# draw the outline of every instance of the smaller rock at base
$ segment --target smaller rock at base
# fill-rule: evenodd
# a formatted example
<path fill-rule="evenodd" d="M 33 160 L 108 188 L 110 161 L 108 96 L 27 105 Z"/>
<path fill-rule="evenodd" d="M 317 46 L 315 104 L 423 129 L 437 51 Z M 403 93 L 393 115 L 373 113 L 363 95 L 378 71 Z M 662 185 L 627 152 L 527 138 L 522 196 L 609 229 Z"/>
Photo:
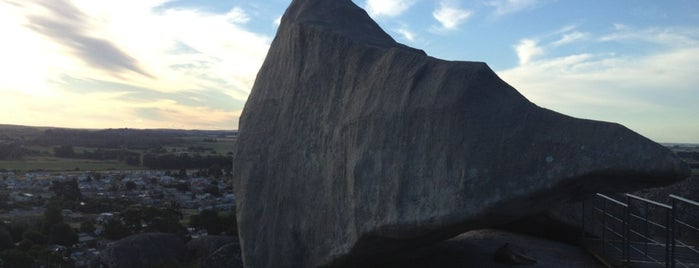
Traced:
<path fill-rule="evenodd" d="M 523 250 L 516 247 L 512 246 L 508 243 L 505 243 L 502 247 L 498 248 L 493 257 L 494 261 L 505 264 L 520 265 L 531 265 L 536 264 L 536 260 L 530 258 L 524 254 Z"/>

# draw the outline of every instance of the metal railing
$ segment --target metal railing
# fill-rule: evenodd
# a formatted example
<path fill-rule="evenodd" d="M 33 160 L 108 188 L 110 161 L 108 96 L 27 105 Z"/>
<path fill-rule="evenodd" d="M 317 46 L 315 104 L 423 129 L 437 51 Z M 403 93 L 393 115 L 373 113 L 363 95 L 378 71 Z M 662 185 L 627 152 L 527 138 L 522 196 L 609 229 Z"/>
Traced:
<path fill-rule="evenodd" d="M 674 195 L 669 195 L 670 205 L 629 194 L 620 195 L 616 194 L 608 195 L 598 193 L 590 199 L 582 203 L 582 227 L 583 241 L 586 246 L 610 266 L 637 266 L 684 267 L 699 267 L 699 202 Z M 683 213 L 677 213 L 694 210 L 697 214 Z"/>
<path fill-rule="evenodd" d="M 671 259 L 674 260 L 672 268 L 678 265 L 682 267 L 699 267 L 699 242 L 699 221 L 695 220 L 699 217 L 699 202 L 698 202 L 674 195 L 670 195 L 671 203 L 673 210 L 673 229 L 672 238 L 673 242 L 671 254 Z M 685 218 L 678 214 L 677 211 L 684 211 L 691 210 L 696 213 L 694 220 Z"/>

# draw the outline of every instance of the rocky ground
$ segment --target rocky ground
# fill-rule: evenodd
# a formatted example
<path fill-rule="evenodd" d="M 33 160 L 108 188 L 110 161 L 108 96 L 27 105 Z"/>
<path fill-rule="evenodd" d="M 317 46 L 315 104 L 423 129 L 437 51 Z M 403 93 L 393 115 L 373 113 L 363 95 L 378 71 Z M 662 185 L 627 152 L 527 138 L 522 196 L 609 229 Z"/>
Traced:
<path fill-rule="evenodd" d="M 396 255 L 379 263 L 368 265 L 375 267 L 404 267 L 413 268 L 436 267 L 450 268 L 467 267 L 603 267 L 594 257 L 579 247 L 533 236 L 495 229 L 484 229 L 467 232 L 453 238 L 430 246 Z M 172 243 L 173 236 L 161 234 L 142 234 L 124 238 L 102 256 L 114 267 L 125 267 L 134 268 L 165 264 L 186 267 L 193 265 L 201 267 L 243 267 L 240 246 L 236 237 L 222 236 L 211 236 L 194 239 L 186 244 L 187 254 L 183 252 L 184 243 Z M 172 252 L 181 257 L 168 260 L 160 258 L 143 261 L 150 256 L 173 256 Z M 198 259 L 198 264 L 183 259 L 184 255 Z M 284 261 L 282 258 L 277 260 L 281 265 Z M 143 246 L 148 246 L 149 250 L 143 250 Z M 128 249 L 122 246 L 128 244 Z M 157 246 L 153 247 L 154 242 Z"/>
<path fill-rule="evenodd" d="M 581 248 L 573 245 L 507 231 L 491 229 L 485 229 L 466 232 L 453 238 L 411 253 L 414 257 L 391 260 L 379 266 L 392 267 L 443 267 L 447 268 L 466 267 L 603 267 L 594 257 Z"/>

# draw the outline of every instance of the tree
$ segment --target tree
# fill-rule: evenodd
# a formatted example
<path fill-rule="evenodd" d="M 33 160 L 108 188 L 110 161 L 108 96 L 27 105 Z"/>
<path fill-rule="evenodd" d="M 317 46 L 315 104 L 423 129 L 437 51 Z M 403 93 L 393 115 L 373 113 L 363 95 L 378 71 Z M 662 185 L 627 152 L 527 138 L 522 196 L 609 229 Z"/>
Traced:
<path fill-rule="evenodd" d="M 28 226 L 25 224 L 21 223 L 17 223 L 15 222 L 10 225 L 8 230 L 13 238 L 13 240 L 15 243 L 19 242 L 23 239 L 23 235 L 25 231 L 26 231 Z"/>
<path fill-rule="evenodd" d="M 195 214 L 190 216 L 189 225 L 190 227 L 197 228 L 202 228 L 202 223 L 201 218 L 199 214 Z"/>
<path fill-rule="evenodd" d="M 71 158 L 75 156 L 75 153 L 72 146 L 68 145 L 64 145 L 54 148 L 54 154 L 56 157 L 60 157 Z"/>
<path fill-rule="evenodd" d="M 48 237 L 40 232 L 35 230 L 27 230 L 22 236 L 24 240 L 25 239 L 30 241 L 34 244 L 40 245 L 41 244 L 46 244 L 48 241 Z"/>
<path fill-rule="evenodd" d="M 215 178 L 220 178 L 223 174 L 222 167 L 217 163 L 213 163 L 208 169 L 208 175 Z"/>
<path fill-rule="evenodd" d="M 24 251 L 28 251 L 34 244 L 33 242 L 29 240 L 24 239 L 17 243 L 17 249 Z"/>
<path fill-rule="evenodd" d="M 220 196 L 221 194 L 217 184 L 216 184 L 213 183 L 208 185 L 202 190 L 206 193 L 208 193 L 214 196 Z"/>
<path fill-rule="evenodd" d="M 134 190 L 137 186 L 135 182 L 131 181 L 129 181 L 125 183 L 125 186 L 126 190 L 130 191 Z"/>
<path fill-rule="evenodd" d="M 5 267 L 28 268 L 32 267 L 33 263 L 33 260 L 31 256 L 25 252 L 15 249 L 7 249 L 9 250 L 4 250 L 0 252 L 0 257 L 4 262 Z"/>
<path fill-rule="evenodd" d="M 14 243 L 12 237 L 10 233 L 6 228 L 2 227 L 1 229 L 0 227 L 0 250 L 12 249 L 14 247 Z"/>
<path fill-rule="evenodd" d="M 189 182 L 183 181 L 179 181 L 175 186 L 176 189 L 182 192 L 185 192 L 190 191 L 190 187 L 191 187 Z"/>
<path fill-rule="evenodd" d="M 78 201 L 82 199 L 82 197 L 77 180 L 77 179 L 73 178 L 68 180 L 53 180 L 49 189 L 52 191 L 59 202 L 72 201 Z"/>
<path fill-rule="evenodd" d="M 116 218 L 112 218 L 106 222 L 103 226 L 104 227 L 103 234 L 104 238 L 112 240 L 117 240 L 122 238 L 130 234 L 128 229 L 124 225 L 121 220 Z"/>
<path fill-rule="evenodd" d="M 225 227 L 226 227 L 225 231 L 227 235 L 236 236 L 238 235 L 237 224 L 237 222 L 235 210 L 232 211 L 224 214 L 221 217 Z"/>
<path fill-rule="evenodd" d="M 214 210 L 205 209 L 198 215 L 194 215 L 190 216 L 190 226 L 195 228 L 206 229 L 209 234 L 214 235 L 220 234 L 225 228 L 223 220 L 219 216 L 218 212 Z"/>
<path fill-rule="evenodd" d="M 153 231 L 165 233 L 170 233 L 175 234 L 183 238 L 187 233 L 186 228 L 177 220 L 173 218 L 169 217 L 155 217 L 149 224 L 148 231 Z"/>
<path fill-rule="evenodd" d="M 96 229 L 92 221 L 90 220 L 85 220 L 80 223 L 80 232 L 89 233 L 93 233 L 95 230 Z"/>
<path fill-rule="evenodd" d="M 68 247 L 72 246 L 74 244 L 78 243 L 78 236 L 71 226 L 65 223 L 61 222 L 53 225 L 50 230 L 49 235 L 49 239 L 50 243 L 54 244 L 61 245 Z"/>
<path fill-rule="evenodd" d="M 47 234 L 52 226 L 58 223 L 59 223 L 63 222 L 62 211 L 60 208 L 54 205 L 49 205 L 45 210 L 43 215 L 42 224 L 41 228 L 43 232 Z"/>
<path fill-rule="evenodd" d="M 131 206 L 121 212 L 121 219 L 124 223 L 124 227 L 132 233 L 138 233 L 142 229 L 142 225 L 143 215 L 141 208 L 137 206 Z"/>

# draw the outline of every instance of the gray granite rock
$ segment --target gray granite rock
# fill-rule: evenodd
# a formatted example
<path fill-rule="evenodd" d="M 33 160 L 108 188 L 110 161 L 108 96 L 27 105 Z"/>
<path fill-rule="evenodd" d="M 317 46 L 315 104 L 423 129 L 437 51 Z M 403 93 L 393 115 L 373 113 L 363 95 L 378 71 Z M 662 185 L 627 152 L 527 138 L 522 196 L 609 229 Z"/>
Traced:
<path fill-rule="evenodd" d="M 233 236 L 209 235 L 196 238 L 189 241 L 186 245 L 187 250 L 195 257 L 205 257 L 213 253 L 220 248 L 225 245 L 229 244 L 234 243 L 238 244 L 238 238 Z"/>
<path fill-rule="evenodd" d="M 236 242 L 226 244 L 207 256 L 202 258 L 200 261 L 200 267 L 220 267 L 233 268 L 244 267 L 243 265 L 240 244 Z"/>
<path fill-rule="evenodd" d="M 100 261 L 109 267 L 114 268 L 139 268 L 162 267 L 176 267 L 180 266 L 185 262 L 187 257 L 185 243 L 177 236 L 173 234 L 157 233 L 143 233 L 129 236 L 115 242 L 100 253 Z"/>
<path fill-rule="evenodd" d="M 506 223 L 522 216 L 544 211 L 555 203 L 603 190 L 625 191 L 668 184 L 687 177 L 689 169 L 667 149 L 618 124 L 573 118 L 536 106 L 499 78 L 485 63 L 440 60 L 395 42 L 361 9 L 348 0 L 294 0 L 286 12 L 241 116 L 233 166 L 239 234 L 246 267 L 361 266 L 407 249 L 443 240 L 467 230 Z"/>
<path fill-rule="evenodd" d="M 588 253 L 582 248 L 573 245 L 512 232 L 494 229 L 482 229 L 467 232 L 445 241 L 410 251 L 405 254 L 398 255 L 391 258 L 386 258 L 385 262 L 371 266 L 386 268 L 417 268 L 430 267 L 451 268 L 474 267 L 504 268 L 511 267 L 555 268 L 564 267 L 571 268 L 575 267 L 584 268 L 605 267 L 596 261 L 595 257 Z M 517 254 L 535 261 L 534 263 L 520 263 L 504 262 L 498 258 L 501 251 L 504 247 L 511 248 L 509 254 Z"/>
<path fill-rule="evenodd" d="M 236 267 L 243 267 L 242 258 L 238 237 L 230 236 L 210 235 L 193 239 L 185 245 L 192 256 L 199 259 L 199 267 L 227 267 L 231 268 Z"/>

